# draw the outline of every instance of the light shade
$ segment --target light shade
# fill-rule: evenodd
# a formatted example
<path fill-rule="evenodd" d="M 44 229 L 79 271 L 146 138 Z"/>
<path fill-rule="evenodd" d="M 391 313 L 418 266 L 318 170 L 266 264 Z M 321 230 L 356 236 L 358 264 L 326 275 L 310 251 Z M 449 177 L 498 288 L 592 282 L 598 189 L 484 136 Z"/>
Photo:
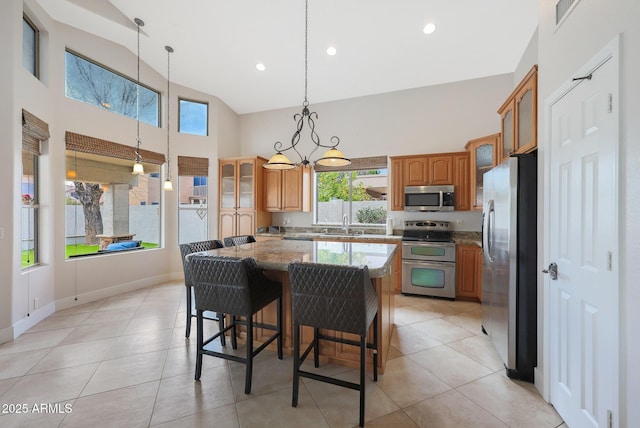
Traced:
<path fill-rule="evenodd" d="M 326 166 L 336 166 L 334 167 L 343 166 L 351 165 L 351 161 L 345 157 L 343 153 L 339 150 L 335 148 L 331 148 L 320 159 L 315 162 L 317 165 Z"/>
<path fill-rule="evenodd" d="M 274 156 L 273 155 L 265 165 L 264 163 L 264 168 L 271 169 L 276 169 L 281 170 L 288 169 L 292 169 L 296 167 L 296 165 L 292 163 L 287 157 L 280 152 L 277 152 Z"/>
<path fill-rule="evenodd" d="M 164 190 L 168 191 L 172 191 L 173 189 L 172 183 L 171 180 L 167 179 L 166 179 L 163 186 Z"/>
<path fill-rule="evenodd" d="M 135 162 L 133 166 L 133 169 L 132 174 L 137 175 L 143 175 L 144 173 L 144 169 L 143 165 L 139 162 Z"/>

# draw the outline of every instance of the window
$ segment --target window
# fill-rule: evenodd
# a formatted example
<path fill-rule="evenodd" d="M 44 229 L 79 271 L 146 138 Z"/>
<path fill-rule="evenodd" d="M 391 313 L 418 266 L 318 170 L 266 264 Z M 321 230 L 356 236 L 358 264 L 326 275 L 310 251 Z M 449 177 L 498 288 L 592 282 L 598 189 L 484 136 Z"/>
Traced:
<path fill-rule="evenodd" d="M 178 217 L 179 229 L 178 243 L 184 243 L 202 241 L 208 239 L 208 207 L 207 203 L 208 195 L 208 158 L 199 158 L 178 156 L 178 180 L 179 202 Z"/>
<path fill-rule="evenodd" d="M 25 15 L 23 15 L 23 66 L 32 74 L 36 77 L 39 77 L 38 63 L 39 41 L 39 31 L 30 19 Z"/>
<path fill-rule="evenodd" d="M 208 103 L 179 99 L 179 132 L 197 135 L 208 136 Z"/>
<path fill-rule="evenodd" d="M 70 51 L 66 51 L 65 60 L 65 95 L 69 98 L 84 102 L 128 117 L 135 119 L 139 111 L 139 121 L 158 127 L 159 123 L 159 105 L 160 97 L 158 92 L 137 83 L 133 80 L 99 65 Z"/>
<path fill-rule="evenodd" d="M 378 157 L 354 159 L 350 166 L 342 168 L 332 168 L 316 166 L 315 181 L 316 186 L 315 197 L 315 223 L 322 225 L 343 225 L 343 220 L 347 215 L 351 225 L 371 225 L 382 224 L 386 223 L 387 209 L 386 193 L 387 181 L 386 156 Z"/>
<path fill-rule="evenodd" d="M 40 249 L 39 216 L 39 162 L 41 141 L 49 139 L 48 125 L 37 117 L 23 109 L 22 114 L 22 144 L 21 205 L 21 267 L 26 268 L 39 264 L 40 260 L 39 247 Z"/>
<path fill-rule="evenodd" d="M 39 264 L 39 196 L 38 187 L 39 176 L 38 172 L 39 160 L 39 155 L 23 148 L 22 153 L 22 170 L 21 191 L 22 195 L 21 224 L 21 252 L 22 258 L 21 267 L 25 268 Z"/>
<path fill-rule="evenodd" d="M 116 250 L 127 249 L 117 247 L 154 248 L 160 246 L 161 212 L 159 208 L 162 186 L 159 171 L 166 158 L 161 154 L 141 149 L 145 175 L 135 175 L 131 174 L 135 148 L 83 135 L 66 132 L 66 178 L 65 182 L 66 258 L 94 254 L 108 254 Z"/>

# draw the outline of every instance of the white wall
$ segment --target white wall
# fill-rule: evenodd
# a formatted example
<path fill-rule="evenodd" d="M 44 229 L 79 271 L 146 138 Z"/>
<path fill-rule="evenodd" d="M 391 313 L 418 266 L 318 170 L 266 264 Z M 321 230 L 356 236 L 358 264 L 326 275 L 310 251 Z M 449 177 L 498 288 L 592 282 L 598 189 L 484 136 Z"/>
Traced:
<path fill-rule="evenodd" d="M 0 102 L 0 136 L 2 146 L 0 160 L 0 177 L 6 185 L 0 187 L 0 200 L 15 202 L 0 206 L 0 227 L 4 228 L 4 238 L 0 240 L 0 295 L 0 343 L 10 340 L 54 310 L 82 303 L 129 289 L 157 283 L 172 277 L 180 277 L 182 270 L 177 242 L 177 192 L 165 193 L 167 209 L 162 209 L 164 248 L 125 254 L 70 260 L 64 259 L 65 227 L 64 181 L 65 173 L 65 134 L 67 130 L 133 146 L 135 142 L 136 124 L 134 120 L 64 97 L 64 51 L 68 48 L 133 78 L 136 74 L 136 59 L 129 49 L 51 20 L 34 0 L 25 1 L 25 9 L 41 31 L 41 80 L 36 79 L 22 67 L 22 26 L 23 1 L 7 0 L 0 3 L 0 29 L 3 60 L 0 69 L 1 94 Z M 219 140 L 229 147 L 238 147 L 238 116 L 216 97 L 174 84 L 171 91 L 172 99 L 171 112 L 172 176 L 177 177 L 177 155 L 204 157 L 210 160 L 209 188 L 217 189 L 217 165 Z M 20 269 L 20 227 L 21 111 L 23 107 L 49 124 L 51 139 L 42 145 L 41 168 L 41 265 L 26 273 Z M 178 96 L 209 103 L 209 136 L 195 136 L 177 133 Z M 166 118 L 161 117 L 162 127 L 158 128 L 141 123 L 140 128 L 143 149 L 166 153 Z M 142 62 L 140 74 L 142 82 L 162 93 L 162 114 L 166 116 L 166 78 Z M 210 237 L 217 235 L 217 214 L 213 211 L 209 217 Z M 210 196 L 212 207 L 218 204 L 215 190 Z M 41 308 L 34 310 L 33 300 L 37 297 Z M 146 47 L 141 39 L 141 51 Z"/>
<path fill-rule="evenodd" d="M 573 72 L 579 68 L 617 35 L 621 33 L 620 94 L 620 155 L 619 160 L 620 200 L 619 205 L 620 255 L 620 337 L 621 347 L 620 396 L 621 404 L 620 415 L 614 415 L 615 421 L 622 427 L 638 426 L 640 422 L 640 380 L 640 344 L 636 327 L 640 324 L 640 288 L 637 283 L 640 276 L 640 221 L 640 194 L 637 190 L 640 186 L 640 120 L 640 83 L 638 79 L 640 67 L 640 2 L 633 0 L 581 0 L 566 21 L 556 30 L 554 16 L 555 0 L 539 0 L 539 119 L 539 136 L 546 128 L 543 103 L 561 84 L 571 79 Z M 541 156 L 547 151 L 548 145 L 543 137 L 539 142 Z"/>
<path fill-rule="evenodd" d="M 323 144 L 327 144 L 332 135 L 340 136 L 340 149 L 349 157 L 419 154 L 463 151 L 467 141 L 500 131 L 500 119 L 496 112 L 514 88 L 512 73 L 495 76 L 409 90 L 311 105 L 311 111 L 316 111 L 319 116 L 315 126 Z M 268 158 L 274 153 L 273 144 L 278 140 L 287 146 L 295 129 L 294 114 L 301 112 L 300 107 L 248 114 L 240 116 L 242 153 L 246 155 L 258 154 Z M 402 228 L 403 220 L 431 218 L 437 220 L 462 221 L 456 229 L 478 231 L 481 227 L 480 214 L 476 212 L 454 213 L 412 214 L 401 212 L 389 212 L 394 218 L 394 228 Z M 287 213 L 288 226 L 310 226 L 313 217 L 311 213 Z M 306 124 L 299 146 L 304 156 L 310 152 L 312 145 L 308 136 L 308 129 Z M 274 224 L 283 225 L 284 215 L 274 215 Z M 319 149 L 314 155 L 313 161 L 322 155 Z"/>

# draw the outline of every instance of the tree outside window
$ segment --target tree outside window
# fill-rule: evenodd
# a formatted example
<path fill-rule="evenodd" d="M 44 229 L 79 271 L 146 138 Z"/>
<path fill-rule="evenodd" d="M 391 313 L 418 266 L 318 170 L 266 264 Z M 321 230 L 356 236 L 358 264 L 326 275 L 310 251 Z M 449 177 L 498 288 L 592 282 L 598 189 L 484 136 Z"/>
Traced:
<path fill-rule="evenodd" d="M 139 111 L 139 120 L 154 126 L 159 127 L 159 93 L 117 73 L 99 65 L 72 52 L 66 50 L 65 57 L 65 80 L 65 95 L 69 98 L 87 103 L 131 118 L 136 119 Z"/>
<path fill-rule="evenodd" d="M 387 214 L 386 190 L 387 182 L 387 169 L 382 169 L 369 170 L 339 171 L 316 172 L 316 224 L 322 224 L 333 225 L 342 224 L 344 215 L 348 215 L 350 225 L 372 225 L 385 223 Z"/>

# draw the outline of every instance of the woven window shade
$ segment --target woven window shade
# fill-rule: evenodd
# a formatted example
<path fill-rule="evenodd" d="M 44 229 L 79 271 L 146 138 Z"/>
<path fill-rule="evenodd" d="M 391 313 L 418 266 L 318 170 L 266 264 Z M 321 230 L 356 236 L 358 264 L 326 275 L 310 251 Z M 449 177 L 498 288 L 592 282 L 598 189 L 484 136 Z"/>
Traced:
<path fill-rule="evenodd" d="M 121 144 L 113 142 L 66 131 L 65 137 L 66 143 L 66 150 L 76 151 L 91 154 L 121 159 L 129 159 L 133 161 L 135 157 L 135 147 Z M 165 155 L 163 154 L 141 149 L 139 152 L 142 158 L 143 163 L 161 165 L 165 163 Z"/>
<path fill-rule="evenodd" d="M 374 157 L 368 157 L 351 159 L 351 164 L 347 166 L 341 167 L 331 167 L 319 165 L 314 165 L 314 170 L 317 172 L 344 171 L 364 170 L 385 169 L 387 168 L 387 156 L 378 156 Z"/>
<path fill-rule="evenodd" d="M 23 109 L 22 112 L 22 133 L 23 149 L 35 154 L 40 155 L 40 142 L 49 139 L 50 136 L 49 131 L 48 124 L 43 121 L 34 115 Z"/>
<path fill-rule="evenodd" d="M 178 176 L 208 176 L 208 170 L 209 162 L 208 158 L 189 157 L 183 156 L 178 156 Z"/>

